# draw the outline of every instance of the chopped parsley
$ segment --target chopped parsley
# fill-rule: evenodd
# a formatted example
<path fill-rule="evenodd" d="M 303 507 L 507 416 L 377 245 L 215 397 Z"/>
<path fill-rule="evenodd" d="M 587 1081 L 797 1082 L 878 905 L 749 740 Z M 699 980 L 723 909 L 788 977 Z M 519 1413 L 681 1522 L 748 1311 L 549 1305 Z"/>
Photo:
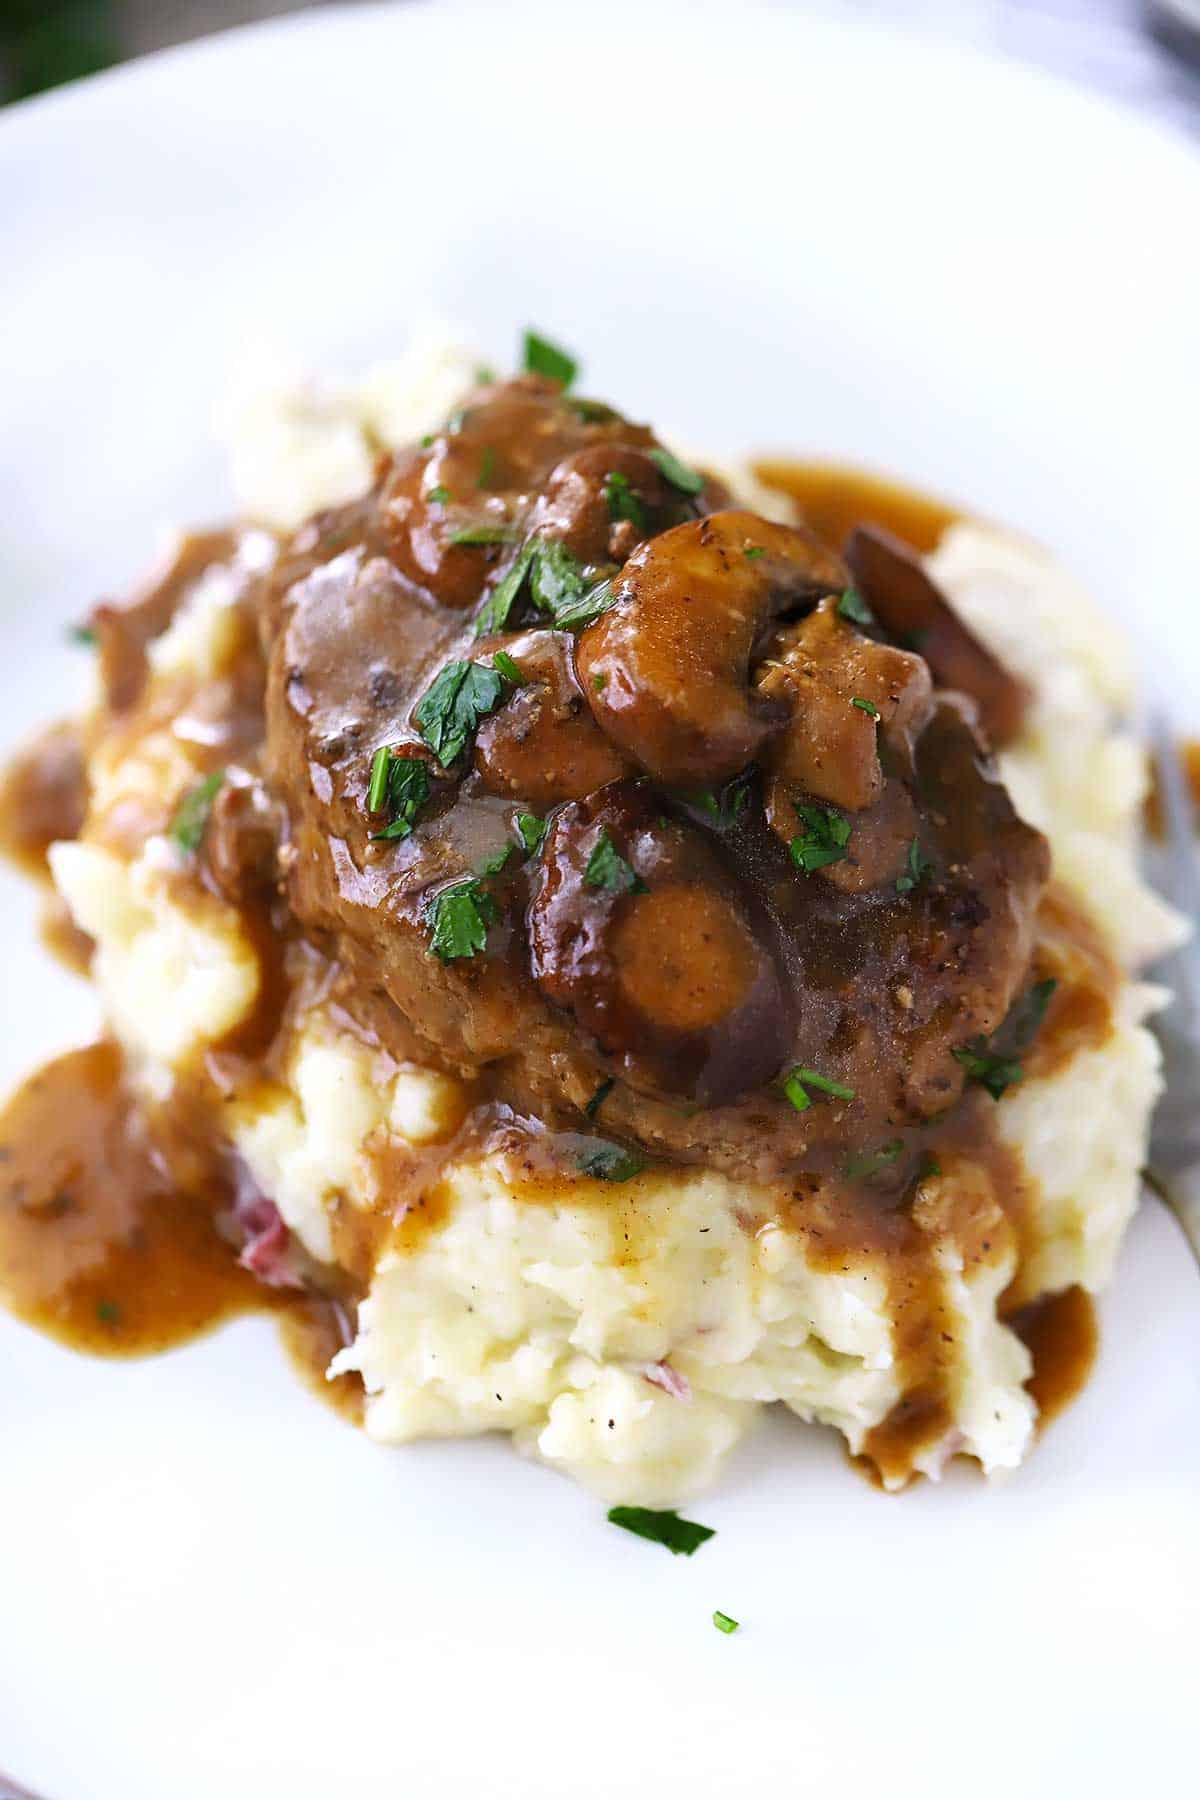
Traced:
<path fill-rule="evenodd" d="M 503 630 L 506 625 L 513 606 L 525 581 L 536 546 L 536 540 L 529 540 L 522 548 L 507 572 L 497 584 L 477 616 L 474 627 L 474 636 L 479 637 Z"/>
<path fill-rule="evenodd" d="M 611 581 L 606 579 L 596 583 L 575 599 L 561 606 L 555 613 L 555 624 L 562 629 L 579 629 L 589 625 L 616 604 L 617 597 Z"/>
<path fill-rule="evenodd" d="M 997 1102 L 1009 1087 L 1021 1083 L 1024 1073 L 1019 1057 L 1028 1048 L 1040 1027 L 1057 984 L 1053 978 L 1034 983 L 1014 1004 L 1004 1022 L 991 1041 L 979 1038 L 952 1053 L 970 1078 L 979 1082 Z"/>
<path fill-rule="evenodd" d="M 610 580 L 590 581 L 582 566 L 561 541 L 533 538 L 528 540 L 477 616 L 474 629 L 476 637 L 503 629 L 527 579 L 532 600 L 537 609 L 551 615 L 556 626 L 571 630 L 590 623 L 616 602 Z"/>
<path fill-rule="evenodd" d="M 801 833 L 790 841 L 789 852 L 793 862 L 804 874 L 810 874 L 846 857 L 851 828 L 849 821 L 833 807 L 805 803 L 797 805 L 795 809 L 803 827 Z"/>
<path fill-rule="evenodd" d="M 374 841 L 404 838 L 411 833 L 416 816 L 429 797 L 430 785 L 428 768 L 420 757 L 394 755 L 387 747 L 380 747 L 373 756 L 367 800 L 367 810 L 374 813 L 386 812 L 389 820 L 385 827 L 372 835 Z"/>
<path fill-rule="evenodd" d="M 749 797 L 749 790 L 744 784 L 740 783 L 727 788 L 719 795 L 712 789 L 694 790 L 684 796 L 688 804 L 719 828 L 726 828 L 738 821 Z"/>
<path fill-rule="evenodd" d="M 660 447 L 650 451 L 650 457 L 667 481 L 680 492 L 690 497 L 700 493 L 704 485 L 704 477 L 681 461 L 666 449 Z"/>
<path fill-rule="evenodd" d="M 918 838 L 911 840 L 907 854 L 905 870 L 895 880 L 895 891 L 902 894 L 910 892 L 935 873 L 935 864 L 923 856 Z"/>
<path fill-rule="evenodd" d="M 527 854 L 532 857 L 540 850 L 548 828 L 548 821 L 526 812 L 517 812 L 515 823 L 523 845 Z"/>
<path fill-rule="evenodd" d="M 727 1635 L 734 1633 L 739 1629 L 739 1622 L 719 1609 L 713 1612 L 712 1621 L 717 1630 Z"/>
<path fill-rule="evenodd" d="M 748 560 L 755 560 L 762 557 L 765 553 L 765 547 L 760 545 L 751 545 L 746 547 L 743 552 L 744 557 Z"/>
<path fill-rule="evenodd" d="M 806 1111 L 811 1105 L 810 1089 L 847 1101 L 855 1099 L 855 1090 L 838 1083 L 810 1068 L 804 1067 L 794 1067 L 781 1083 L 784 1093 L 797 1112 Z"/>
<path fill-rule="evenodd" d="M 615 1086 L 614 1078 L 608 1078 L 599 1085 L 583 1109 L 588 1119 L 594 1119 L 597 1115 L 601 1106 Z"/>
<path fill-rule="evenodd" d="M 413 717 L 422 738 L 443 766 L 449 766 L 463 751 L 469 738 L 480 721 L 497 706 L 503 691 L 503 678 L 495 669 L 471 662 L 453 661 L 446 664 L 434 679 L 415 709 Z"/>
<path fill-rule="evenodd" d="M 493 657 L 493 664 L 503 677 L 513 685 L 522 686 L 526 684 L 526 679 L 519 666 L 510 654 L 502 650 L 495 653 Z"/>
<path fill-rule="evenodd" d="M 486 446 L 482 453 L 479 472 L 476 482 L 476 488 L 483 489 L 488 487 L 492 479 L 494 473 L 496 458 L 494 449 L 490 446 Z"/>
<path fill-rule="evenodd" d="M 496 372 L 490 365 L 479 364 L 474 371 L 474 383 L 479 386 L 487 386 L 495 384 L 497 377 Z"/>
<path fill-rule="evenodd" d="M 854 588 L 847 588 L 837 602 L 836 611 L 838 616 L 863 628 L 871 627 L 876 623 L 874 615 L 862 595 Z"/>
<path fill-rule="evenodd" d="M 584 871 L 584 885 L 614 892 L 647 892 L 645 884 L 613 844 L 606 828 L 602 828 L 594 848 L 590 855 Z"/>
<path fill-rule="evenodd" d="M 580 1172 L 596 1180 L 624 1183 L 638 1174 L 645 1168 L 645 1159 L 638 1153 L 623 1146 L 600 1139 L 597 1139 L 579 1152 L 576 1161 Z"/>
<path fill-rule="evenodd" d="M 485 523 L 478 523 L 458 528 L 450 534 L 449 543 L 454 546 L 464 545 L 471 546 L 504 544 L 514 541 L 515 534 L 510 527 Z"/>
<path fill-rule="evenodd" d="M 891 1166 L 902 1154 L 904 1148 L 903 1139 L 896 1138 L 881 1146 L 878 1150 L 851 1157 L 844 1166 L 844 1173 L 848 1179 L 871 1179 Z"/>
<path fill-rule="evenodd" d="M 169 834 L 180 849 L 189 854 L 198 851 L 208 824 L 213 802 L 224 780 L 225 773 L 223 769 L 213 772 L 186 792 L 177 804 L 169 828 Z"/>
<path fill-rule="evenodd" d="M 427 902 L 424 913 L 431 928 L 431 947 L 442 962 L 472 957 L 485 948 L 489 926 L 497 921 L 499 913 L 495 902 L 476 877 L 469 877 L 444 888 Z"/>
<path fill-rule="evenodd" d="M 878 708 L 870 700 L 856 696 L 851 701 L 852 706 L 866 714 L 874 720 L 878 720 L 881 716 Z"/>
<path fill-rule="evenodd" d="M 430 490 L 425 497 L 429 503 L 444 505 L 450 501 L 450 491 L 443 485 L 439 484 Z"/>
<path fill-rule="evenodd" d="M 659 1511 L 634 1506 L 616 1506 L 607 1513 L 608 1522 L 649 1541 L 663 1545 L 674 1554 L 691 1556 L 701 1545 L 716 1535 L 713 1529 L 683 1518 L 674 1510 Z"/>
<path fill-rule="evenodd" d="M 602 692 L 607 684 L 607 675 L 602 672 L 595 672 L 592 677 L 592 686 L 594 691 L 598 692 Z"/>
<path fill-rule="evenodd" d="M 602 492 L 612 520 L 628 520 L 640 529 L 645 529 L 647 522 L 647 514 L 645 503 L 633 488 L 627 476 L 619 471 L 610 471 L 606 477 Z"/>
<path fill-rule="evenodd" d="M 560 383 L 564 391 L 572 385 L 578 371 L 578 363 L 573 357 L 561 348 L 532 330 L 526 329 L 523 339 L 523 366 L 526 371 L 545 376 Z"/>
<path fill-rule="evenodd" d="M 110 1327 L 115 1327 L 120 1323 L 122 1314 L 119 1304 L 111 1299 L 105 1298 L 98 1302 L 95 1309 L 98 1322 Z"/>
<path fill-rule="evenodd" d="M 67 628 L 67 638 L 73 644 L 80 647 L 94 647 L 97 642 L 97 634 L 93 626 L 85 624 L 73 624 Z"/>
<path fill-rule="evenodd" d="M 478 874 L 483 877 L 498 873 L 504 869 L 513 854 L 515 847 L 512 843 L 507 843 L 482 861 L 479 867 Z"/>

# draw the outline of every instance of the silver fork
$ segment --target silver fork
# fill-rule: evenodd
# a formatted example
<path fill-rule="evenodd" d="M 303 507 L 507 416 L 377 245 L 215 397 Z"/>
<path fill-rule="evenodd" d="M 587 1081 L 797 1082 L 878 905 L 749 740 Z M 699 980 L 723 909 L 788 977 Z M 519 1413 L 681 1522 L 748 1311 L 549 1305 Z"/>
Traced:
<path fill-rule="evenodd" d="M 1200 943 L 1195 935 L 1156 964 L 1150 975 L 1172 991 L 1172 1001 L 1152 1022 L 1162 1049 L 1166 1087 L 1153 1120 L 1149 1151 L 1148 1183 L 1173 1211 L 1200 1261 Z M 1192 807 L 1186 779 L 1166 718 L 1159 714 L 1151 720 L 1150 741 L 1162 804 L 1165 832 L 1163 845 L 1151 847 L 1147 855 L 1159 890 L 1170 903 L 1200 927 L 1200 875 Z"/>

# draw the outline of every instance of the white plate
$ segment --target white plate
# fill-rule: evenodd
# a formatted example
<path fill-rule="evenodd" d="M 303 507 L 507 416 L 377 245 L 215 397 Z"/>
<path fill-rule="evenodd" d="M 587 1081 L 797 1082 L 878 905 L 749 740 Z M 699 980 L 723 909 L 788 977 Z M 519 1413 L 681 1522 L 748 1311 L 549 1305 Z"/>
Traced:
<path fill-rule="evenodd" d="M 732 6 L 674 18 L 607 5 L 599 14 L 351 9 L 225 37 L 54 96 L 0 118 L 0 442 L 3 734 L 14 737 L 78 690 L 60 622 L 138 567 L 159 521 L 213 516 L 224 503 L 209 418 L 232 367 L 255 346 L 335 369 L 393 350 L 419 312 L 456 316 L 498 360 L 530 320 L 582 350 L 588 384 L 699 443 L 825 450 L 889 466 L 1023 526 L 1056 546 L 1165 665 L 1178 709 L 1200 717 L 1196 528 L 1200 407 L 1200 167 L 1182 147 L 1047 81 L 963 56 Z M 790 1794 L 1112 1793 L 1192 1783 L 1200 1565 L 1200 1282 L 1168 1220 L 1148 1207 L 1124 1255 L 1094 1382 L 1017 1477 L 988 1489 L 966 1471 L 889 1501 L 851 1475 L 829 1436 L 774 1420 L 695 1513 L 720 1535 L 689 1563 L 611 1531 L 589 1498 L 491 1441 L 383 1452 L 349 1431 L 296 1386 L 264 1322 L 244 1322 L 171 1357 L 130 1366 L 85 1362 L 0 1318 L 0 1767 L 55 1800 L 326 1799 L 331 1795 L 583 1797 Z M 30 897 L 4 877 L 4 1079 L 90 1027 L 87 996 L 32 948 Z M 744 1622 L 732 1639 L 708 1623 L 718 1605 Z"/>

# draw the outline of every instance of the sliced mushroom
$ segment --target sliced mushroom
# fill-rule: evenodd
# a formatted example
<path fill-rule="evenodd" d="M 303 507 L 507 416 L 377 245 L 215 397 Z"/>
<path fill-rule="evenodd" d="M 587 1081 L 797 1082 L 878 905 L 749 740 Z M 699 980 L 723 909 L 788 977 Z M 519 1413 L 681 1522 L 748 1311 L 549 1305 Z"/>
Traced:
<path fill-rule="evenodd" d="M 641 546 L 628 561 L 617 583 L 617 603 L 584 632 L 576 656 L 591 710 L 608 736 L 653 777 L 670 784 L 700 784 L 729 778 L 753 760 L 787 721 L 787 706 L 752 689 L 749 677 L 752 658 L 770 622 L 784 611 L 844 587 L 847 578 L 840 560 L 808 533 L 732 509 L 676 526 Z"/>
<path fill-rule="evenodd" d="M 627 781 L 562 809 L 552 821 L 528 918 L 533 975 L 545 997 L 569 1011 L 633 1086 L 692 1099 L 703 1105 L 721 1104 L 761 1085 L 778 1071 L 791 1037 L 784 984 L 763 923 L 740 884 L 723 868 L 698 829 L 662 817 L 649 792 Z"/>
<path fill-rule="evenodd" d="M 960 618 L 926 572 L 919 558 L 889 532 L 863 525 L 850 534 L 845 553 L 854 578 L 877 618 L 889 633 L 924 656 L 939 686 L 967 694 L 977 704 L 982 724 L 993 745 L 1004 745 L 1018 733 L 1031 699 L 1027 685 L 1010 673 Z"/>
<path fill-rule="evenodd" d="M 480 647 L 483 655 L 502 646 L 517 665 L 524 680 L 504 706 L 482 721 L 475 738 L 474 765 L 486 792 L 520 799 L 539 812 L 559 803 L 581 797 L 632 772 L 629 763 L 601 731 L 588 708 L 572 664 L 570 634 L 537 629 L 511 638 L 489 640 Z"/>

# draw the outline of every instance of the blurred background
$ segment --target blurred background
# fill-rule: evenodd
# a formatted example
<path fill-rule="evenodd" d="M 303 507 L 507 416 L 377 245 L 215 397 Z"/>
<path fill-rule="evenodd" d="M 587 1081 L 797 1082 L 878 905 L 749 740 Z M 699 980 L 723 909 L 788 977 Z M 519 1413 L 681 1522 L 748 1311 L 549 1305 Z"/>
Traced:
<path fill-rule="evenodd" d="M 952 41 L 996 49 L 1106 94 L 1200 140 L 1200 0 L 776 0 L 815 13 L 882 19 Z M 0 106 L 142 54 L 252 21 L 309 9 L 317 0 L 0 0 Z"/>

